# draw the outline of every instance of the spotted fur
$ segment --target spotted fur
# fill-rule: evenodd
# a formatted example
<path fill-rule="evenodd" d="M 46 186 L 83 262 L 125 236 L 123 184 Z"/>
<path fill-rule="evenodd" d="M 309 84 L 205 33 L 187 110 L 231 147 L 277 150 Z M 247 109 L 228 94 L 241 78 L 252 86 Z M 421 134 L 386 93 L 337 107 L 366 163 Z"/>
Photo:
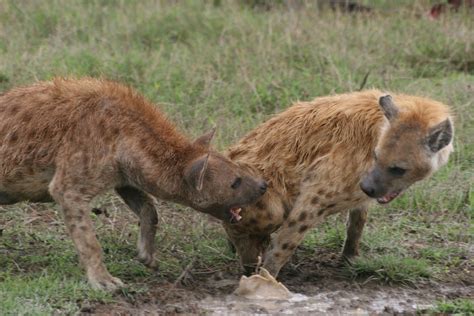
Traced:
<path fill-rule="evenodd" d="M 111 290 L 123 285 L 120 280 L 111 276 L 102 261 L 101 248 L 96 238 L 90 216 L 89 202 L 96 196 L 110 189 L 115 189 L 125 202 L 140 217 L 139 258 L 147 264 L 153 266 L 154 239 L 158 220 L 152 196 L 181 203 L 226 221 L 230 220 L 229 208 L 255 201 L 261 196 L 263 181 L 250 176 L 227 158 L 208 147 L 213 133 L 205 134 L 192 143 L 172 125 L 155 106 L 130 88 L 114 82 L 86 78 L 78 80 L 59 79 L 10 90 L 0 96 L 0 204 L 10 204 L 25 200 L 38 202 L 55 201 L 62 206 L 67 229 L 73 240 L 92 286 Z M 236 178 L 240 178 L 240 186 L 233 189 L 232 184 Z"/>
<path fill-rule="evenodd" d="M 359 251 L 359 242 L 367 216 L 367 207 L 372 199 L 361 190 L 361 186 L 377 198 L 409 187 L 412 183 L 426 178 L 446 162 L 452 149 L 452 121 L 448 106 L 430 99 L 399 94 L 384 98 L 382 92 L 375 90 L 316 98 L 310 102 L 299 102 L 260 125 L 228 150 L 228 157 L 255 175 L 263 176 L 269 184 L 267 194 L 256 205 L 246 208 L 243 214 L 244 220 L 236 226 L 224 225 L 230 239 L 237 250 L 243 265 L 251 270 L 255 266 L 257 256 L 263 252 L 270 240 L 270 234 L 277 231 L 265 256 L 264 267 L 276 275 L 289 258 L 306 233 L 330 215 L 345 211 L 350 211 L 347 228 L 347 237 L 343 252 L 346 257 L 356 256 Z M 397 165 L 409 171 L 402 176 L 387 175 L 387 169 Z M 374 152 L 378 153 L 378 160 L 374 161 Z"/>

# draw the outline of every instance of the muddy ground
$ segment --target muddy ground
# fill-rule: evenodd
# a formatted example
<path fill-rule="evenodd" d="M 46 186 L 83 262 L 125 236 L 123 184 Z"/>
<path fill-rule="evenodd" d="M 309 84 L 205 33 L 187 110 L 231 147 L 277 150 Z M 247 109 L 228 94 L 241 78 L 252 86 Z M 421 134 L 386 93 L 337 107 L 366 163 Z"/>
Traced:
<path fill-rule="evenodd" d="M 204 264 L 198 258 L 186 264 L 177 277 L 158 271 L 147 270 L 143 277 L 130 276 L 125 281 L 131 286 L 114 294 L 112 303 L 76 301 L 82 315 L 157 315 L 170 314 L 243 315 L 273 314 L 316 315 L 330 314 L 335 315 L 355 314 L 368 315 L 383 314 L 387 315 L 402 314 L 410 315 L 429 310 L 439 301 L 460 298 L 474 298 L 474 270 L 470 258 L 474 257 L 474 247 L 470 247 L 466 257 L 462 264 L 441 279 L 435 277 L 414 283 L 396 284 L 388 284 L 372 277 L 355 279 L 349 274 L 344 262 L 340 258 L 338 251 L 330 248 L 321 248 L 313 250 L 301 246 L 286 266 L 282 270 L 278 279 L 295 295 L 288 301 L 259 301 L 243 299 L 232 294 L 237 287 L 240 275 L 236 258 L 228 258 L 222 262 L 216 261 L 217 266 L 208 263 Z M 127 257 L 135 254 L 134 239 L 129 233 L 130 228 L 136 227 L 137 220 L 131 212 L 125 210 L 123 204 L 114 199 L 105 203 L 108 208 L 97 209 L 96 226 L 100 226 L 99 231 L 101 235 L 113 234 L 114 240 L 107 247 L 115 246 L 123 250 Z M 15 227 L 20 227 L 31 234 L 36 231 L 51 230 L 60 239 L 68 239 L 64 231 L 58 211 L 47 205 L 32 205 L 28 208 L 22 208 L 22 224 L 12 219 L 0 223 L 6 231 L 14 231 Z M 173 232 L 168 232 L 169 227 L 177 227 L 184 232 L 189 232 L 191 227 L 203 226 L 205 231 L 220 228 L 216 220 L 203 220 L 202 215 L 195 212 L 184 212 L 170 206 L 161 216 L 161 222 L 165 233 L 161 239 L 166 240 Z M 178 240 L 188 243 L 195 242 L 199 244 L 203 242 L 203 235 L 195 235 L 183 234 Z M 191 255 L 177 248 L 173 255 L 181 260 L 188 260 Z M 47 251 L 47 244 L 36 242 L 29 246 L 41 252 Z M 158 256 L 164 257 L 165 246 L 161 240 Z M 22 269 L 35 271 L 35 265 L 29 266 L 22 261 Z M 17 255 L 15 251 L 7 251 L 6 255 L 13 258 Z M 21 238 L 21 233 L 14 233 L 12 237 Z M 169 244 L 174 244 L 176 239 L 172 238 Z M 17 218 L 18 210 L 14 214 L 13 218 Z M 218 234 L 219 238 L 224 238 L 222 234 Z M 72 244 L 68 246 L 72 252 Z M 73 257 L 73 265 L 77 261 Z"/>
<path fill-rule="evenodd" d="M 266 314 L 279 315 L 345 315 L 349 314 L 368 315 L 413 315 L 431 309 L 439 300 L 474 297 L 474 278 L 470 277 L 448 282 L 425 281 L 415 284 L 398 285 L 382 283 L 375 279 L 353 280 L 343 272 L 343 264 L 336 253 L 320 253 L 313 262 L 296 263 L 295 259 L 282 270 L 279 280 L 285 284 L 295 295 L 288 301 L 260 301 L 241 298 L 232 293 L 238 285 L 239 274 L 231 271 L 217 272 L 195 271 L 191 268 L 183 272 L 175 282 L 166 282 L 147 285 L 153 290 L 130 296 L 118 295 L 115 304 L 87 306 L 82 309 L 82 313 L 103 315 L 113 313 L 126 315 L 131 314 L 149 315 L 164 314 L 246 315 L 262 315 Z"/>
<path fill-rule="evenodd" d="M 125 315 L 132 314 L 148 315 L 165 314 L 246 315 L 262 315 L 266 314 L 279 315 L 291 314 L 296 315 L 350 315 L 354 314 L 367 315 L 412 315 L 428 310 L 436 305 L 438 301 L 474 297 L 474 271 L 471 260 L 466 259 L 465 264 L 451 270 L 449 276 L 441 279 L 431 278 L 416 283 L 396 284 L 387 283 L 372 277 L 357 279 L 348 274 L 347 269 L 337 250 L 326 248 L 311 250 L 312 254 L 308 256 L 308 250 L 301 246 L 279 275 L 279 280 L 295 295 L 288 301 L 258 301 L 241 298 L 233 294 L 241 275 L 235 258 L 227 267 L 205 267 L 190 262 L 178 277 L 164 282 L 147 282 L 146 287 L 150 290 L 138 293 L 121 293 L 115 296 L 116 303 L 104 305 L 100 304 L 83 307 L 82 311 L 87 314 L 103 315 L 112 313 Z M 202 217 L 193 213 L 186 213 L 184 221 L 196 224 Z M 206 225 L 213 227 L 219 223 L 209 217 Z M 468 258 L 474 257 L 474 247 L 470 247 Z M 166 213 L 164 221 L 174 221 Z M 170 209 L 169 215 L 177 211 Z"/>

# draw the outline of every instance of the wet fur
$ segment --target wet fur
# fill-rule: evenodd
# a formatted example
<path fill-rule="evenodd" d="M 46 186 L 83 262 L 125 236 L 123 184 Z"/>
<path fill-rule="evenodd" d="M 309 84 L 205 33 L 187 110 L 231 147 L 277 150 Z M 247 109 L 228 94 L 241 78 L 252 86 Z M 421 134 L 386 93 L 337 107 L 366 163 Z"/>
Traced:
<path fill-rule="evenodd" d="M 112 290 L 122 285 L 121 281 L 109 274 L 102 261 L 101 248 L 97 240 L 89 214 L 90 210 L 89 202 L 96 196 L 110 189 L 115 189 L 125 202 L 140 218 L 139 257 L 148 265 L 153 266 L 154 239 L 158 220 L 152 196 L 181 203 L 225 220 L 228 215 L 228 207 L 252 202 L 261 196 L 261 181 L 251 178 L 227 158 L 208 147 L 213 134 L 206 134 L 194 142 L 188 141 L 163 115 L 158 109 L 129 87 L 113 82 L 88 78 L 78 79 L 59 79 L 13 89 L 0 96 L 0 204 L 11 204 L 26 200 L 37 202 L 55 201 L 62 206 L 65 223 L 85 268 L 89 281 L 94 287 Z M 242 185 L 237 189 L 231 189 L 231 183 L 237 177 L 242 177 Z"/>
<path fill-rule="evenodd" d="M 228 150 L 227 154 L 234 161 L 255 175 L 263 176 L 270 186 L 262 199 L 251 207 L 244 208 L 242 223 L 232 226 L 224 224 L 228 236 L 238 252 L 242 265 L 249 271 L 253 271 L 258 255 L 263 253 L 270 241 L 270 235 L 278 230 L 265 257 L 264 266 L 275 276 L 301 242 L 306 232 L 330 215 L 344 211 L 350 211 L 347 226 L 347 237 L 342 254 L 349 258 L 359 254 L 359 242 L 367 216 L 367 209 L 371 200 L 360 188 L 361 179 L 370 172 L 374 164 L 374 150 L 379 149 L 379 155 L 389 163 L 395 161 L 403 155 L 411 157 L 405 161 L 414 171 L 401 180 L 406 187 L 427 177 L 445 163 L 452 149 L 451 143 L 436 153 L 432 153 L 421 143 L 432 127 L 446 119 L 451 121 L 449 109 L 446 105 L 430 99 L 398 94 L 392 95 L 399 108 L 399 120 L 392 127 L 377 101 L 385 93 L 375 90 L 316 98 L 310 102 L 299 102 L 257 127 Z M 382 146 L 387 143 L 393 144 L 397 150 L 384 152 Z"/>

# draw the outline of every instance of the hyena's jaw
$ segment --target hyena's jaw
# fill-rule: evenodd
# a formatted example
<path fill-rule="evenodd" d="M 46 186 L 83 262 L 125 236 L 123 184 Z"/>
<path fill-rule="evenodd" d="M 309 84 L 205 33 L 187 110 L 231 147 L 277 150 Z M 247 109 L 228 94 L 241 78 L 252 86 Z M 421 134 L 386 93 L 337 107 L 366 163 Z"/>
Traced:
<path fill-rule="evenodd" d="M 390 192 L 381 197 L 377 198 L 376 199 L 379 204 L 387 204 L 389 203 L 396 198 L 401 194 L 402 194 L 403 190 L 400 190 L 396 191 Z"/>
<path fill-rule="evenodd" d="M 396 186 L 398 187 L 386 186 L 387 182 L 382 175 L 379 167 L 375 167 L 372 171 L 363 178 L 359 184 L 361 191 L 369 198 L 374 199 L 380 204 L 385 204 L 389 203 L 400 195 L 408 187 L 404 187 Z M 391 181 L 388 182 L 389 184 Z"/>
<path fill-rule="evenodd" d="M 213 205 L 206 208 L 201 208 L 194 206 L 193 207 L 202 212 L 211 215 L 216 218 L 230 224 L 235 224 L 241 221 L 243 217 L 240 214 L 244 207 L 244 205 L 235 205 L 229 206 L 217 205 Z"/>

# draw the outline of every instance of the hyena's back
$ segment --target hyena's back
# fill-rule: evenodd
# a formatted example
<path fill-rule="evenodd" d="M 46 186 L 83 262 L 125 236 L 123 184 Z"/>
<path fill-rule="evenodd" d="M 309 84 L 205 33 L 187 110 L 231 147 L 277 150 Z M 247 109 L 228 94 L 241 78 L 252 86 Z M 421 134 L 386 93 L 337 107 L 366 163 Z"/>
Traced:
<path fill-rule="evenodd" d="M 100 157 L 109 157 L 117 152 L 117 142 L 111 141 L 121 134 L 138 131 L 147 124 L 141 124 L 144 120 L 155 119 L 158 112 L 148 116 L 150 108 L 145 106 L 141 97 L 128 88 L 111 82 L 90 79 L 72 80 L 57 79 L 51 82 L 44 82 L 31 86 L 13 89 L 0 96 L 0 204 L 11 204 L 22 200 L 39 201 L 49 201 L 48 185 L 54 175 L 57 164 L 64 156 L 71 157 L 75 153 L 87 153 L 86 157 L 91 163 L 100 163 Z M 153 125 L 174 129 L 163 117 L 162 123 Z M 130 110 L 123 104 L 135 107 Z M 127 99 L 131 102 L 123 102 Z"/>

